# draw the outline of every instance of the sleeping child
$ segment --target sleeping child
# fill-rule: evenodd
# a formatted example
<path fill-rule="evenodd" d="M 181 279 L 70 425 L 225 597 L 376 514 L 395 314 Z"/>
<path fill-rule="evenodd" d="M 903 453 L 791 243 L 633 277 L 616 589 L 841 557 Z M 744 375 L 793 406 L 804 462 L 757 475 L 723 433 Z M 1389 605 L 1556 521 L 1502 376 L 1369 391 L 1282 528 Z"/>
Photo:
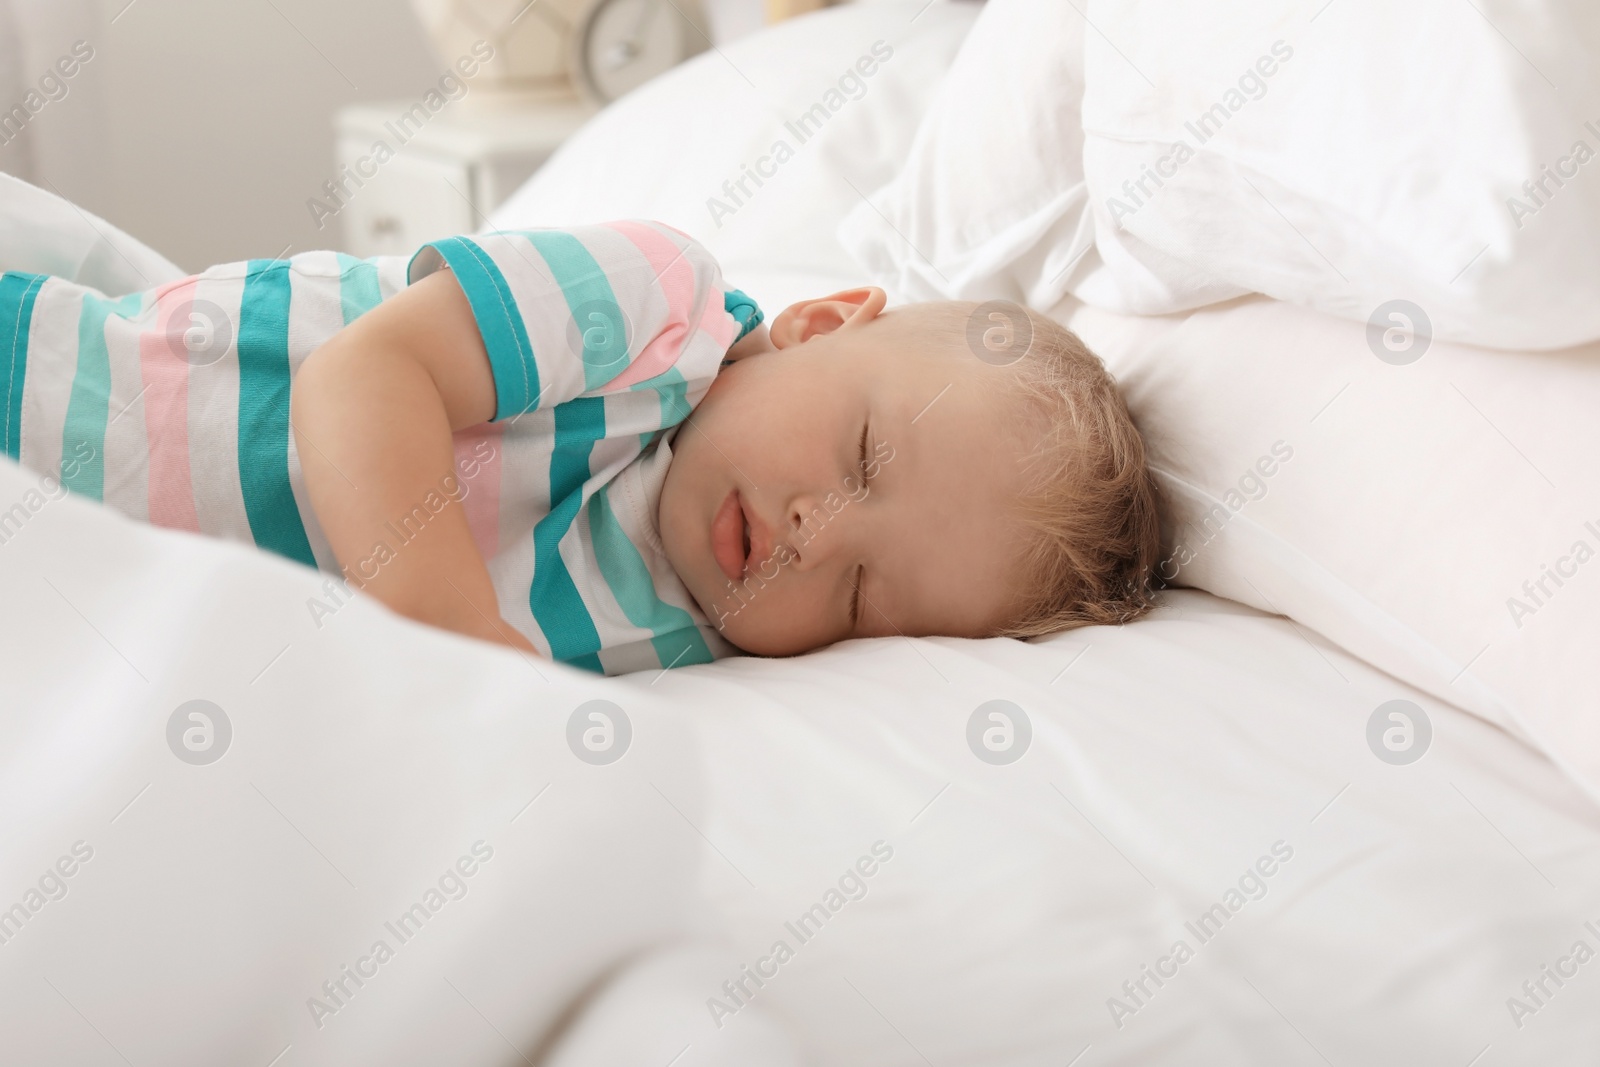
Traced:
<path fill-rule="evenodd" d="M 883 290 L 864 286 L 795 303 L 768 322 L 697 241 L 659 222 L 625 222 L 452 238 L 427 244 L 413 256 L 360 260 L 328 251 L 224 265 L 144 293 L 113 299 L 60 277 L 0 273 L 0 422 L 7 454 L 75 491 L 154 524 L 244 541 L 329 572 L 409 618 L 607 674 L 701 663 L 737 651 L 781 657 L 857 636 L 1028 636 L 1136 618 L 1149 607 L 1158 548 L 1157 498 L 1140 436 L 1103 364 L 1067 329 L 1019 307 L 946 302 L 887 307 Z"/>

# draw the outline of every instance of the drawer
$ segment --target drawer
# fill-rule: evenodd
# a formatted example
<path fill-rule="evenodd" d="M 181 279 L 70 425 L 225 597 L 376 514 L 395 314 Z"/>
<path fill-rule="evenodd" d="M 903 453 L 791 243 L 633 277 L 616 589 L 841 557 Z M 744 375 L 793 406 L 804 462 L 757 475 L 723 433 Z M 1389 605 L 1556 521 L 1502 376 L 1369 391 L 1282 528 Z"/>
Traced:
<path fill-rule="evenodd" d="M 360 169 L 370 172 L 376 166 L 376 174 L 358 188 L 350 181 L 351 194 L 337 213 L 346 252 L 361 257 L 410 253 L 422 242 L 478 230 L 482 224 L 474 203 L 475 179 L 472 166 L 405 150 L 379 165 L 370 158 L 371 141 L 340 141 L 340 161 L 352 174 L 359 174 L 357 163 L 367 157 Z M 331 229 L 334 219 L 327 218 L 324 226 Z M 331 203 L 325 194 L 322 202 Z"/>

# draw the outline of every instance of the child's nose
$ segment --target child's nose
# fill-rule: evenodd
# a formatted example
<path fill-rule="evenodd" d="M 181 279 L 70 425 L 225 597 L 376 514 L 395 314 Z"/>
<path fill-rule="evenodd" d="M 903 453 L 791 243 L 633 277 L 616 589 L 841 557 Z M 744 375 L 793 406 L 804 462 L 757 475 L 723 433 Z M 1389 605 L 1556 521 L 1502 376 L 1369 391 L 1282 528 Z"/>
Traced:
<path fill-rule="evenodd" d="M 793 566 L 798 571 L 806 571 L 820 566 L 848 547 L 850 527 L 848 501 L 836 493 L 831 495 L 798 494 L 791 500 L 788 510 L 788 538 L 795 555 Z"/>

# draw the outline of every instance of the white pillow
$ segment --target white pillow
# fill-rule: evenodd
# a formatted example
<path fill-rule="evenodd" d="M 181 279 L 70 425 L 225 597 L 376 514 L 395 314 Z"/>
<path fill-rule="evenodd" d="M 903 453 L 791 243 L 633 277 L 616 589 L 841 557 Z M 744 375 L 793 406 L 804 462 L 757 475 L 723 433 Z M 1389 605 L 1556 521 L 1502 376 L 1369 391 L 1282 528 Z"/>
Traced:
<path fill-rule="evenodd" d="M 1600 344 L 1552 353 L 1510 353 L 1415 339 L 1416 349 L 1397 356 L 1376 330 L 1265 298 L 1253 297 L 1179 317 L 1135 318 L 1064 304 L 1057 315 L 1107 359 L 1124 388 L 1169 497 L 1172 518 L 1163 577 L 1286 616 L 1405 681 L 1536 742 L 1600 798 L 1600 691 L 1591 672 L 1600 637 L 1600 435 Z M 1348 679 L 1307 647 L 1305 670 L 1337 689 Z"/>
<path fill-rule="evenodd" d="M 1081 162 L 1083 135 L 1078 111 L 1082 93 L 1083 20 L 1062 0 L 990 0 L 974 25 L 917 133 L 906 164 L 893 181 L 854 208 L 839 229 L 840 241 L 896 300 L 1012 299 L 1048 308 L 1067 290 L 1067 270 L 1093 243 Z"/>
<path fill-rule="evenodd" d="M 1424 308 L 1433 336 L 1506 348 L 1556 348 L 1600 338 L 1600 212 L 1600 182 L 1587 173 L 1600 145 L 1600 103 L 1592 59 L 1600 45 L 1600 9 L 1588 0 L 1487 0 L 1471 5 L 1352 2 L 1332 6 L 1311 23 L 1301 9 L 1231 0 L 1202 6 L 1161 4 L 1092 5 L 1101 33 L 1086 39 L 1085 162 L 1098 233 L 1185 263 L 1181 271 L 1154 271 L 1176 291 L 1174 302 L 1127 309 L 1158 313 L 1182 307 L 1185 282 L 1204 288 L 1212 279 L 1363 321 L 1391 299 L 1404 298 Z M 1160 186 L 1125 187 L 1157 166 L 1174 174 Z M 1546 181 L 1545 165 L 1566 174 Z"/>
<path fill-rule="evenodd" d="M 648 217 L 662 220 L 700 239 L 719 260 L 726 278 L 749 293 L 772 315 L 789 303 L 863 281 L 861 268 L 833 237 L 839 219 L 902 166 L 920 118 L 980 8 L 968 3 L 889 0 L 822 10 L 697 57 L 610 106 L 582 129 L 490 219 L 490 228 L 560 225 L 618 217 Z"/>
<path fill-rule="evenodd" d="M 1592 58 L 1600 44 L 1600 8 L 1580 0 L 1489 0 L 1473 5 L 1398 5 L 1352 0 L 1315 12 L 1238 0 L 1198 6 L 1148 2 L 1086 5 L 1093 31 L 1084 33 L 1077 7 L 1052 0 L 992 0 L 923 128 L 904 173 L 847 220 L 841 239 L 878 278 L 916 298 L 1004 296 L 1048 308 L 1066 292 L 1111 311 L 1164 315 L 1257 291 L 1352 319 L 1389 321 L 1387 303 L 1402 298 L 1423 310 L 1406 312 L 1418 333 L 1498 347 L 1550 349 L 1600 338 L 1600 188 L 1587 171 L 1600 168 L 1600 103 Z"/>

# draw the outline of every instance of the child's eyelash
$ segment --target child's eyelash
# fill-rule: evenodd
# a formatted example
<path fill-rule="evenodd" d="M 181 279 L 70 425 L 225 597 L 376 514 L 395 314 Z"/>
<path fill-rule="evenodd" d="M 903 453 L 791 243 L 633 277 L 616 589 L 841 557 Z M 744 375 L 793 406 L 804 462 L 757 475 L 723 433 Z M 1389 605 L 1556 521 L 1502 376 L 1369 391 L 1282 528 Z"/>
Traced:
<path fill-rule="evenodd" d="M 849 612 L 850 624 L 853 629 L 859 621 L 861 595 L 860 588 L 864 575 L 864 566 L 858 565 L 854 578 Z M 868 443 L 870 424 L 864 421 L 859 444 L 859 470 L 864 483 L 870 480 L 871 476 L 868 466 Z"/>

